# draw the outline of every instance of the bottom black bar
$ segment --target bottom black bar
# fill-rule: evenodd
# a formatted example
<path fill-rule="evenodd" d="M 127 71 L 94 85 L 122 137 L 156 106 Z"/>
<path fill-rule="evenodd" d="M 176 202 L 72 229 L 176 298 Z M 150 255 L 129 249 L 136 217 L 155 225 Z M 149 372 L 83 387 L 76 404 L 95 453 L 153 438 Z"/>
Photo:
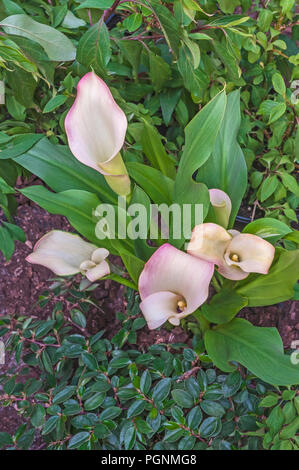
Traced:
<path fill-rule="evenodd" d="M 245 457 L 246 463 L 258 461 L 260 464 L 262 459 L 267 459 L 268 466 L 273 458 L 277 462 L 277 453 L 280 451 L 268 451 L 264 450 L 258 451 L 219 451 L 215 450 L 207 451 L 203 450 L 199 451 L 134 451 L 101 450 L 97 451 L 79 451 L 73 450 L 54 451 L 2 451 L 0 455 L 2 466 L 6 462 L 10 464 L 20 458 L 45 462 L 49 464 L 66 459 L 68 466 L 73 463 L 77 465 L 81 464 L 85 466 L 93 463 L 111 467 L 116 466 L 124 466 L 131 469 L 138 469 L 150 465 L 160 466 L 169 465 L 175 466 L 189 465 L 208 465 L 220 463 L 220 465 L 238 462 L 243 465 Z M 288 465 L 289 461 L 290 456 L 288 456 Z M 293 453 L 294 458 L 296 453 Z"/>

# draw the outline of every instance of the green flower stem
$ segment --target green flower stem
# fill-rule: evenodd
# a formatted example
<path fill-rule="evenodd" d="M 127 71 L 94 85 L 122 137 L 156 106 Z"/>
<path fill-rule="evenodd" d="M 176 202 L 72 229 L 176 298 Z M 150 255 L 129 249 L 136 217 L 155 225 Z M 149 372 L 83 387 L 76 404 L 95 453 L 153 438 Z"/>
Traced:
<path fill-rule="evenodd" d="M 221 286 L 215 276 L 213 276 L 212 281 L 211 281 L 213 286 L 218 294 L 219 291 L 220 293 L 221 287 Z"/>

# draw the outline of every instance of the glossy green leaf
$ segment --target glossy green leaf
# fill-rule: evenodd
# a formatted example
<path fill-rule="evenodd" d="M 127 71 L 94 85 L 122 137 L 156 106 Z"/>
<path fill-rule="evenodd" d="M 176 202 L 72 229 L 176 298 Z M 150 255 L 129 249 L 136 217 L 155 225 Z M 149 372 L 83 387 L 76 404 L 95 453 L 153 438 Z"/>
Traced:
<path fill-rule="evenodd" d="M 187 392 L 184 390 L 178 389 L 176 389 L 172 391 L 171 394 L 175 402 L 180 406 L 184 408 L 189 408 L 193 406 L 194 404 L 194 400 L 192 396 Z"/>
<path fill-rule="evenodd" d="M 265 217 L 265 218 L 258 219 L 251 222 L 243 229 L 242 233 L 249 233 L 254 234 L 266 240 L 271 243 L 274 243 L 288 234 L 292 232 L 292 230 L 289 226 L 282 222 L 276 219 L 270 218 Z"/>
<path fill-rule="evenodd" d="M 239 312 L 242 308 L 246 306 L 248 302 L 247 298 L 243 297 L 236 292 L 228 288 L 223 288 L 220 292 L 213 296 L 210 302 L 205 304 L 201 307 L 200 312 L 209 322 L 213 323 L 220 324 L 228 322 L 234 318 Z"/>
<path fill-rule="evenodd" d="M 297 385 L 299 382 L 299 365 L 292 364 L 289 356 L 284 354 L 283 344 L 280 336 L 278 332 L 275 328 L 264 328 L 256 327 L 246 320 L 238 318 L 233 320 L 228 324 L 218 326 L 206 332 L 204 338 L 206 348 L 209 356 L 213 361 L 215 365 L 225 372 L 233 371 L 234 367 L 231 363 L 232 360 L 238 362 L 247 368 L 254 374 L 266 382 L 275 385 Z"/>
<path fill-rule="evenodd" d="M 221 404 L 216 401 L 208 400 L 203 400 L 200 405 L 203 412 L 210 416 L 218 417 L 222 417 L 225 413 L 225 410 Z"/>
<path fill-rule="evenodd" d="M 3 254 L 6 260 L 9 260 L 13 253 L 14 249 L 14 242 L 9 231 L 4 227 L 0 225 L 0 250 Z"/>
<path fill-rule="evenodd" d="M 261 202 L 262 202 L 269 198 L 275 191 L 278 185 L 278 179 L 276 175 L 272 175 L 272 176 L 267 177 L 263 182 L 261 186 Z"/>
<path fill-rule="evenodd" d="M 157 405 L 161 405 L 161 404 L 165 398 L 167 398 L 168 395 L 170 391 L 171 385 L 171 379 L 169 378 L 165 378 L 161 380 L 154 386 L 152 393 L 152 396 L 154 401 Z"/>
<path fill-rule="evenodd" d="M 208 190 L 205 184 L 195 182 L 193 178 L 194 173 L 208 160 L 212 153 L 221 124 L 224 116 L 226 104 L 226 96 L 224 92 L 221 92 L 202 109 L 192 120 L 185 129 L 185 137 L 186 135 L 184 150 L 179 165 L 175 181 L 174 192 L 174 202 L 181 204 L 202 204 L 203 214 L 203 219 L 205 219 L 209 209 L 210 200 Z M 181 246 L 184 240 L 175 240 L 176 246 Z M 194 214 L 192 214 L 192 220 L 194 220 Z"/>
<path fill-rule="evenodd" d="M 4 159 L 15 158 L 27 151 L 35 145 L 43 136 L 42 134 L 23 134 L 17 136 L 11 140 L 6 148 L 0 152 L 0 159 Z"/>
<path fill-rule="evenodd" d="M 79 162 L 72 154 L 67 147 L 52 144 L 45 138 L 35 145 L 31 144 L 29 149 L 22 150 L 23 155 L 16 158 L 16 162 L 43 180 L 54 192 L 59 192 L 73 189 L 87 191 L 98 195 L 102 202 L 116 203 L 117 199 L 115 194 L 107 184 L 103 175 L 89 167 Z"/>
<path fill-rule="evenodd" d="M 90 435 L 89 432 L 85 431 L 83 431 L 72 436 L 68 443 L 68 449 L 76 449 L 83 445 L 85 443 L 90 439 Z"/>
<path fill-rule="evenodd" d="M 87 411 L 90 411 L 95 409 L 99 407 L 103 402 L 105 398 L 105 394 L 101 392 L 97 392 L 85 401 L 84 405 L 84 409 Z"/>
<path fill-rule="evenodd" d="M 57 404 L 62 403 L 71 397 L 74 393 L 76 389 L 76 386 L 65 386 L 63 389 L 54 396 L 52 402 L 53 404 Z"/>
<path fill-rule="evenodd" d="M 199 434 L 200 432 L 201 437 L 207 439 L 218 434 L 220 432 L 221 428 L 221 421 L 219 417 L 209 417 L 204 420 L 201 425 L 199 429 Z"/>
<path fill-rule="evenodd" d="M 159 204 L 165 203 L 170 204 L 172 203 L 173 181 L 158 170 L 145 165 L 140 163 L 132 162 L 128 162 L 126 165 L 130 175 L 138 184 L 150 197 L 154 203 Z"/>

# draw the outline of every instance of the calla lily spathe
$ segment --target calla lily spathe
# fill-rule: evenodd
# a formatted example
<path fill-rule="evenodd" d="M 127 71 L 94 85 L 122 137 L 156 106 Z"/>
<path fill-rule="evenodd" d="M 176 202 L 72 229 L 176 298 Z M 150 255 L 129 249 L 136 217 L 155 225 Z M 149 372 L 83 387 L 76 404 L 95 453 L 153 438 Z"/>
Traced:
<path fill-rule="evenodd" d="M 236 230 L 231 230 L 227 231 L 222 227 L 216 224 L 211 223 L 199 224 L 194 228 L 190 242 L 187 249 L 189 254 L 204 260 L 212 262 L 218 266 L 218 272 L 226 278 L 233 280 L 240 280 L 246 278 L 251 272 L 267 274 L 273 260 L 275 252 L 275 248 L 270 243 L 255 235 L 246 233 L 240 233 Z"/>
<path fill-rule="evenodd" d="M 223 191 L 219 189 L 210 189 L 209 192 L 211 205 L 213 206 L 214 211 L 216 218 L 216 222 L 223 227 L 227 229 L 228 225 L 232 207 L 231 201 L 228 195 Z"/>
<path fill-rule="evenodd" d="M 42 265 L 53 271 L 57 275 L 63 276 L 68 275 L 73 275 L 82 272 L 92 282 L 101 278 L 109 274 L 110 270 L 109 264 L 105 260 L 109 254 L 109 251 L 103 248 L 99 248 L 92 244 L 85 241 L 75 234 L 57 230 L 53 230 L 42 237 L 36 244 L 33 252 L 25 259 L 30 263 Z"/>
<path fill-rule="evenodd" d="M 79 82 L 77 88 L 77 95 L 75 100 L 65 119 L 65 127 L 70 149 L 75 157 L 84 164 L 93 168 L 103 174 L 107 182 L 116 193 L 124 196 L 130 194 L 130 180 L 125 166 L 120 153 L 119 153 L 124 143 L 127 126 L 127 120 L 124 113 L 114 100 L 112 95 L 109 89 L 103 80 L 98 77 L 94 72 L 88 72 Z"/>
<path fill-rule="evenodd" d="M 200 305 L 204 303 L 208 296 L 209 285 L 212 277 L 214 268 L 213 264 L 199 259 L 189 255 L 177 249 L 169 244 L 164 244 L 154 253 L 145 265 L 139 279 L 139 290 L 142 301 L 140 307 L 150 329 L 156 329 L 168 320 L 172 325 L 179 325 L 181 319 L 193 313 Z"/>

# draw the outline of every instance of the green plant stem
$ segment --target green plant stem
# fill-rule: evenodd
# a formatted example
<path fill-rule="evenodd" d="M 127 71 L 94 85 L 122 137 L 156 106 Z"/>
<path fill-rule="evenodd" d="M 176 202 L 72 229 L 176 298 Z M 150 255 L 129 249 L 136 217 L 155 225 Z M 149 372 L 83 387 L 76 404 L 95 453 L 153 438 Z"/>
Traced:
<path fill-rule="evenodd" d="M 202 335 L 203 337 L 205 333 L 205 332 L 210 329 L 210 322 L 201 314 L 199 310 L 193 313 L 194 318 L 195 317 L 199 324 Z"/>
<path fill-rule="evenodd" d="M 221 287 L 218 281 L 215 276 L 213 276 L 212 281 L 211 280 L 213 286 L 218 294 L 219 291 L 220 293 Z"/>

